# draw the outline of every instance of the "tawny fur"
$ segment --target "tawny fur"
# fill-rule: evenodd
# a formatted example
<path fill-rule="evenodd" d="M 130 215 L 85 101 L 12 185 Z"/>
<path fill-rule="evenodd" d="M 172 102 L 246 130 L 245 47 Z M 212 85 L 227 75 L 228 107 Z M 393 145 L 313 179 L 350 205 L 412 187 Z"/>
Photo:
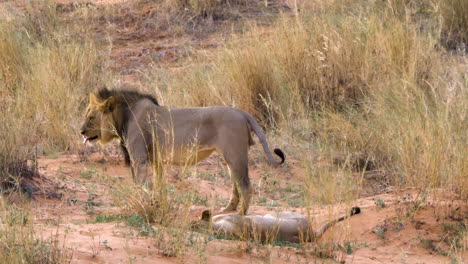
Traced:
<path fill-rule="evenodd" d="M 264 133 L 254 118 L 249 114 L 239 109 L 224 106 L 183 108 L 159 106 L 153 97 L 135 92 L 102 89 L 96 93 L 90 95 L 90 103 L 86 111 L 86 116 L 81 132 L 86 140 L 107 143 L 114 139 L 120 139 L 127 148 L 131 164 L 132 175 L 137 182 L 151 186 L 152 177 L 148 162 L 152 162 L 158 170 L 158 164 L 192 165 L 208 157 L 215 151 L 223 157 L 229 167 L 233 184 L 231 200 L 224 211 L 234 211 L 242 199 L 240 213 L 245 214 L 248 209 L 253 191 L 251 185 L 248 174 L 248 151 L 250 146 L 254 144 L 251 134 L 252 130 L 259 139 L 271 165 L 278 166 L 284 162 L 284 153 L 280 150 L 275 148 L 274 153 L 280 157 L 282 161 L 276 161 L 271 153 Z"/>
<path fill-rule="evenodd" d="M 360 213 L 360 207 L 353 207 L 348 214 L 326 223 L 322 227 L 317 230 L 313 230 L 311 223 L 307 218 L 300 214 L 293 212 L 283 212 L 268 214 L 264 216 L 254 215 L 242 215 L 234 213 L 222 214 L 211 217 L 211 213 L 207 210 L 202 213 L 202 220 L 210 222 L 213 230 L 217 233 L 223 234 L 228 237 L 245 239 L 249 238 L 261 241 L 267 241 L 271 242 L 276 240 L 294 242 L 296 243 L 313 241 L 323 235 L 326 230 L 335 224 L 353 215 Z"/>

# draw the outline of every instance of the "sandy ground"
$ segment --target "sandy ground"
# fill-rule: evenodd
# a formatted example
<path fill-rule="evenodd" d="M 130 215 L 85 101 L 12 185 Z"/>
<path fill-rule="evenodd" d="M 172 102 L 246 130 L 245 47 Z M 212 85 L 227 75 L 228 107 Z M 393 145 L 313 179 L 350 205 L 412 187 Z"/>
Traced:
<path fill-rule="evenodd" d="M 361 207 L 362 213 L 342 222 L 330 230 L 316 243 L 303 244 L 302 249 L 294 246 L 283 246 L 262 245 L 258 243 L 219 239 L 210 240 L 203 251 L 193 246 L 186 246 L 183 254 L 177 257 L 168 257 L 160 237 L 146 236 L 139 234 L 138 229 L 127 225 L 123 220 L 106 223 L 94 223 L 98 215 L 120 215 L 122 210 L 113 203 L 111 192 L 116 186 L 109 180 L 113 178 L 125 183 L 130 180 L 130 174 L 119 158 L 93 154 L 86 159 L 82 156 L 61 154 L 54 157 L 41 158 L 39 162 L 41 177 L 35 181 L 42 191 L 36 192 L 36 201 L 32 201 L 35 218 L 35 229 L 41 231 L 45 238 L 52 237 L 60 240 L 63 247 L 72 253 L 72 263 L 194 263 L 206 261 L 210 263 L 309 263 L 334 263 L 335 261 L 345 263 L 450 263 L 451 258 L 443 255 L 450 251 L 450 245 L 443 241 L 451 234 L 443 226 L 467 221 L 467 204 L 457 199 L 455 195 L 442 190 L 436 190 L 430 194 L 411 218 L 400 217 L 410 211 L 415 201 L 421 200 L 416 191 L 411 189 L 383 194 L 356 200 L 353 204 Z M 215 198 L 229 199 L 230 183 L 221 179 L 223 165 L 218 157 L 214 156 L 193 169 L 196 173 L 183 176 L 180 168 L 169 168 L 168 180 L 176 189 L 186 191 L 195 191 L 206 196 L 208 201 L 205 205 L 195 204 L 191 206 L 188 221 L 197 220 L 204 208 L 216 207 Z M 350 205 L 335 205 L 331 207 L 316 207 L 311 210 L 311 214 L 318 226 L 330 218 L 330 211 L 333 216 L 343 214 Z M 304 207 L 293 208 L 284 203 L 279 207 L 260 206 L 257 199 L 248 213 L 262 215 L 269 212 L 288 210 L 306 214 Z M 323 246 L 328 244 L 351 245 L 352 253 L 345 249 L 335 248 L 323 259 L 317 252 L 317 245 Z M 261 171 L 266 169 L 262 165 L 254 164 L 252 171 L 252 180 L 256 188 L 256 194 L 262 190 L 259 186 Z M 279 181 L 289 182 L 287 172 L 277 169 L 272 172 Z M 88 206 L 90 199 L 96 204 L 91 213 Z M 378 199 L 384 201 L 385 207 L 380 207 L 375 204 Z M 206 178 L 207 172 L 213 173 L 214 178 Z M 161 230 L 161 226 L 153 225 L 154 230 Z M 465 260 L 468 255 L 465 251 L 461 258 Z M 46 199 L 52 193 L 56 194 Z M 380 228 L 382 234 L 377 233 Z"/>

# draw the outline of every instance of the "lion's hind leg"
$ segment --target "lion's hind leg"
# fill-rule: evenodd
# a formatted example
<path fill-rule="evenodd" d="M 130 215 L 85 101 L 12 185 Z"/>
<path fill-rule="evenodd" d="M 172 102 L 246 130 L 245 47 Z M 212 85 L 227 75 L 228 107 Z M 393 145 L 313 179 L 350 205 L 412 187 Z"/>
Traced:
<path fill-rule="evenodd" d="M 240 214 L 246 214 L 250 203 L 253 191 L 250 181 L 248 171 L 249 130 L 245 123 L 232 121 L 222 129 L 221 128 L 218 132 L 217 142 L 214 144 L 217 152 L 222 155 L 228 166 L 230 171 L 233 187 L 233 191 L 231 199 L 225 211 L 229 209 L 234 210 L 241 200 Z"/>
<path fill-rule="evenodd" d="M 243 151 L 239 152 L 238 151 L 232 152 L 221 152 L 217 150 L 218 153 L 221 153 L 229 168 L 232 184 L 232 193 L 231 198 L 227 206 L 222 212 L 230 212 L 236 210 L 241 199 L 242 203 L 240 213 L 245 215 L 248 209 L 253 191 L 249 178 L 248 171 L 248 157 L 247 148 Z"/>
<path fill-rule="evenodd" d="M 240 199 L 237 185 L 233 181 L 232 186 L 232 192 L 230 200 L 227 207 L 222 211 L 224 213 L 234 211 L 237 209 Z"/>
<path fill-rule="evenodd" d="M 226 158 L 226 162 L 228 163 L 231 173 L 231 176 L 233 187 L 233 196 L 230 203 L 226 209 L 230 207 L 232 202 L 233 211 L 241 199 L 242 201 L 240 210 L 240 214 L 245 215 L 249 207 L 253 192 L 253 188 L 252 188 L 248 174 L 248 168 L 247 155 L 242 158 L 238 159 L 234 162 Z"/>

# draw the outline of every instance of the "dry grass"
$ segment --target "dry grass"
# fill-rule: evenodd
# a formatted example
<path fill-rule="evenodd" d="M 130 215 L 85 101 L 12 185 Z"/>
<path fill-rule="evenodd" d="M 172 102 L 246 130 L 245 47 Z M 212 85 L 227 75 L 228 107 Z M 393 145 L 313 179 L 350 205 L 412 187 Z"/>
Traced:
<path fill-rule="evenodd" d="M 355 16 L 332 15 L 313 16 L 302 18 L 291 18 L 284 16 L 273 29 L 267 28 L 253 27 L 250 32 L 227 43 L 226 48 L 213 58 L 208 66 L 198 65 L 184 74 L 188 76 L 182 82 L 173 84 L 177 92 L 183 89 L 194 89 L 189 98 L 181 98 L 179 93 L 174 94 L 174 103 L 203 105 L 217 103 L 234 105 L 255 112 L 260 112 L 264 115 L 277 114 L 289 118 L 291 113 L 308 114 L 310 110 L 328 108 L 341 109 L 360 103 L 374 86 L 389 78 L 396 78 L 402 74 L 424 76 L 428 70 L 433 42 L 424 39 L 419 36 L 415 27 L 392 17 L 382 20 L 379 14 L 370 14 L 364 18 Z M 394 24 L 396 29 L 390 30 L 386 29 L 388 23 Z M 266 109 L 274 101 L 273 109 Z"/>
<path fill-rule="evenodd" d="M 147 224 L 151 224 L 155 223 L 164 226 L 168 226 L 174 224 L 182 212 L 181 204 L 176 201 L 172 192 L 170 197 L 168 197 L 169 187 L 167 183 L 159 181 L 155 181 L 152 185 L 153 185 L 152 189 L 143 188 L 137 185 L 132 185 L 124 184 L 126 185 L 117 184 L 115 191 L 113 194 L 114 202 L 117 206 L 121 207 L 125 214 L 137 214 L 141 216 Z"/>
<path fill-rule="evenodd" d="M 206 244 L 206 239 L 203 235 L 199 234 L 194 235 L 191 231 L 191 222 L 189 217 L 190 207 L 194 204 L 195 196 L 180 193 L 175 191 L 168 183 L 166 177 L 167 174 L 161 164 L 159 168 L 154 168 L 151 186 L 142 187 L 141 185 L 133 184 L 124 184 L 113 181 L 114 190 L 111 194 L 115 204 L 121 208 L 123 214 L 127 215 L 136 220 L 132 226 L 139 229 L 140 235 L 144 235 L 153 238 L 156 242 L 155 246 L 163 256 L 170 257 L 176 257 L 182 260 L 184 256 L 189 250 L 189 248 L 193 248 L 202 260 L 204 256 L 204 251 Z"/>
<path fill-rule="evenodd" d="M 32 141 L 40 142 L 50 148 L 55 147 L 63 148 L 70 147 L 72 139 L 77 131 L 77 123 L 73 122 L 79 115 L 84 105 L 83 99 L 85 95 L 100 83 L 101 77 L 101 62 L 95 46 L 92 40 L 86 37 L 87 28 L 81 28 L 72 24 L 68 25 L 57 17 L 54 6 L 47 2 L 43 4 L 33 4 L 27 10 L 27 14 L 11 20 L 9 11 L 1 10 L 7 18 L 0 21 L 1 25 L 0 58 L 2 65 L 0 84 L 2 88 L 2 98 L 7 104 L 3 104 L 10 116 L 19 121 L 17 131 L 24 131 L 20 125 L 25 125 Z M 79 39 L 76 34 L 82 34 Z"/>
<path fill-rule="evenodd" d="M 53 235 L 51 238 L 46 239 L 40 236 L 34 227 L 33 218 L 29 208 L 23 208 L 13 205 L 9 205 L 2 196 L 0 199 L 0 208 L 2 212 L 0 224 L 0 241 L 2 242 L 0 246 L 0 261 L 3 263 L 44 263 L 48 264 L 61 263 L 69 263 L 71 259 L 72 253 L 60 243 L 57 237 Z"/>
<path fill-rule="evenodd" d="M 0 227 L 0 263 L 65 263 L 71 260 L 70 252 L 59 244 L 57 238 L 46 239 L 40 236 L 38 231 L 34 228 L 33 217 L 29 208 L 22 208 L 4 200 L 6 189 L 25 189 L 24 180 L 33 176 L 36 168 L 26 162 L 53 150 L 77 150 L 79 120 L 84 104 L 84 96 L 102 81 L 101 70 L 101 60 L 93 41 L 87 37 L 87 29 L 78 25 L 69 24 L 58 16 L 52 3 L 48 1 L 32 1 L 27 3 L 25 13 L 8 5 L 0 5 L 0 135 L 0 190 L 2 194 L 0 208 L 2 212 Z"/>
<path fill-rule="evenodd" d="M 44 154 L 45 150 L 74 150 L 78 141 L 79 118 L 85 105 L 84 99 L 86 94 L 100 84 L 104 76 L 102 72 L 102 61 L 92 39 L 87 36 L 88 28 L 67 21 L 58 17 L 54 6 L 50 1 L 33 2 L 26 5 L 25 15 L 12 7 L 2 6 L 0 10 L 1 15 L 0 24 L 0 99 L 2 134 L 0 156 L 3 165 L 10 161 L 32 159 L 35 153 Z"/>
<path fill-rule="evenodd" d="M 438 0 L 433 2 L 436 6 L 442 19 L 443 24 L 443 28 L 444 41 L 446 45 L 450 48 L 459 48 L 465 51 L 468 47 L 468 2 L 463 0 Z"/>
<path fill-rule="evenodd" d="M 296 142 L 303 142 L 303 146 L 313 146 L 314 156 L 311 167 L 315 167 L 316 157 L 329 157 L 339 153 L 347 155 L 360 155 L 375 165 L 384 175 L 383 181 L 387 184 L 403 186 L 416 186 L 422 189 L 441 186 L 447 186 L 465 197 L 467 183 L 463 176 L 467 174 L 466 167 L 466 137 L 463 132 L 466 128 L 467 91 L 466 68 L 467 59 L 463 56 L 450 57 L 439 45 L 443 40 L 437 36 L 442 26 L 437 23 L 437 18 L 430 5 L 418 5 L 414 0 L 396 5 L 385 4 L 361 8 L 351 5 L 345 9 L 338 6 L 309 15 L 305 11 L 295 17 L 283 16 L 275 26 L 267 28 L 252 26 L 249 32 L 231 40 L 218 53 L 200 56 L 199 63 L 186 70 L 180 75 L 158 86 L 164 104 L 175 105 L 229 105 L 239 107 L 253 113 L 266 124 L 276 128 L 284 135 L 291 135 Z M 429 21 L 431 27 L 421 27 Z"/>
<path fill-rule="evenodd" d="M 247 0 L 166 0 L 164 4 L 171 7 L 172 11 L 178 12 L 191 11 L 197 16 L 207 17 L 211 17 L 215 16 L 219 17 L 228 12 L 229 10 L 238 6 L 246 6 L 249 1 Z"/>

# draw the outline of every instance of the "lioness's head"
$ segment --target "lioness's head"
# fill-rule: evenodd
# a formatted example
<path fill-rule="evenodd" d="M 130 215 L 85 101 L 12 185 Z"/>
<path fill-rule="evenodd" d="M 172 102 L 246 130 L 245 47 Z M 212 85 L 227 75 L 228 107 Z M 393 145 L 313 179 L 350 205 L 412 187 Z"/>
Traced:
<path fill-rule="evenodd" d="M 116 130 L 116 123 L 113 116 L 113 112 L 116 106 L 116 100 L 114 96 L 101 100 L 93 94 L 90 94 L 90 101 L 88 106 L 86 110 L 85 119 L 84 123 L 81 128 L 81 133 L 84 138 L 83 142 L 85 143 L 88 141 L 92 142 L 94 141 L 98 141 L 102 143 L 108 143 L 113 139 L 118 137 Z"/>

